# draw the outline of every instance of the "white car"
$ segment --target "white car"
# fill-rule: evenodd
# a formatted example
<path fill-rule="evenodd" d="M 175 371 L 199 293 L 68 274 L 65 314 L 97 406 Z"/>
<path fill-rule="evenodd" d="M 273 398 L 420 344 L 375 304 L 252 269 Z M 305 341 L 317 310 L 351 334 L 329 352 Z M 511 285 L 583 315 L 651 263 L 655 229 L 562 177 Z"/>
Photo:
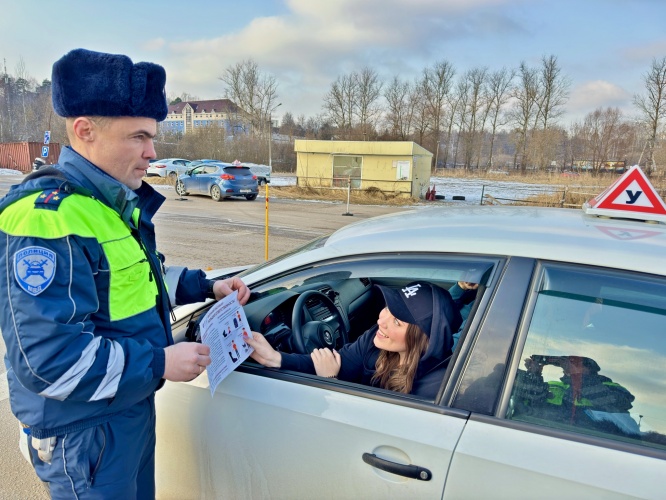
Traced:
<path fill-rule="evenodd" d="M 340 348 L 374 324 L 383 302 L 375 285 L 402 285 L 419 278 L 448 289 L 460 280 L 480 283 L 473 307 L 434 401 L 359 384 L 261 366 L 248 359 L 219 384 L 212 398 L 206 373 L 189 383 L 167 383 L 157 394 L 157 489 L 159 498 L 340 498 L 471 499 L 494 498 L 663 498 L 666 466 L 666 225 L 637 220 L 601 218 L 576 209 L 506 207 L 428 208 L 361 221 L 240 274 L 253 293 L 244 310 L 252 329 L 263 333 L 277 349 L 288 352 L 312 343 Z M 175 341 L 196 341 L 208 303 L 177 308 L 174 326 Z M 339 339 L 309 337 L 309 342 L 292 342 L 292 336 L 303 336 L 303 322 L 338 324 Z"/>
<path fill-rule="evenodd" d="M 178 158 L 169 158 L 151 162 L 149 167 L 146 172 L 146 176 L 158 176 L 164 178 L 168 178 L 175 183 L 178 176 L 187 172 L 192 162 L 189 160 Z"/>
<path fill-rule="evenodd" d="M 257 181 L 259 186 L 265 185 L 270 183 L 270 178 L 272 171 L 271 167 L 267 165 L 263 165 L 251 163 L 243 163 L 243 166 L 249 167 L 253 174 L 257 175 Z"/>

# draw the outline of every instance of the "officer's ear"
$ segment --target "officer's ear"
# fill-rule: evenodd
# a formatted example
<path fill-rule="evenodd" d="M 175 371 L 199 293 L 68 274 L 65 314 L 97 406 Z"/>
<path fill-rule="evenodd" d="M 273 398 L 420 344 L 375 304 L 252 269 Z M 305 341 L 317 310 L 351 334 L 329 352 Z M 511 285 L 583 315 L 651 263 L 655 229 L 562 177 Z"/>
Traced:
<path fill-rule="evenodd" d="M 71 126 L 72 133 L 77 140 L 84 142 L 92 142 L 95 136 L 96 126 L 95 122 L 89 117 L 78 117 L 73 119 Z"/>

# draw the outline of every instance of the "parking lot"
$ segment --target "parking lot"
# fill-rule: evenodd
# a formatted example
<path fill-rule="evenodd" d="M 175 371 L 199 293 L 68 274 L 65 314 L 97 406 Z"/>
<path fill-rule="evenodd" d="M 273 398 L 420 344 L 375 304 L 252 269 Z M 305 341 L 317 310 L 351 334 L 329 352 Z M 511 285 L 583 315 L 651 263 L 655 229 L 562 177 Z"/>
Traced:
<path fill-rule="evenodd" d="M 157 232 L 158 248 L 166 255 L 168 264 L 206 269 L 263 262 L 265 258 L 265 220 L 266 206 L 263 188 L 257 200 L 231 199 L 216 203 L 206 196 L 189 196 L 180 202 L 174 190 L 165 186 L 157 186 L 167 199 L 155 218 Z M 328 233 L 353 222 L 371 217 L 410 209 L 410 207 L 350 205 L 349 212 L 352 216 L 342 215 L 347 212 L 347 204 L 314 202 L 298 200 L 271 199 L 269 190 L 269 259 L 297 247 L 318 236 Z"/>

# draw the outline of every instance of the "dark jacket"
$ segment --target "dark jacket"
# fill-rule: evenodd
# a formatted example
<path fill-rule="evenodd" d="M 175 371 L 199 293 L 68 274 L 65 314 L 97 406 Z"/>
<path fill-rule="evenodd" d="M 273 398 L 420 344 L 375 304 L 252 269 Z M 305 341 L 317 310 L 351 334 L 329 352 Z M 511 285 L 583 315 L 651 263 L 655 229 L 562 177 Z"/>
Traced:
<path fill-rule="evenodd" d="M 434 400 L 442 383 L 448 359 L 451 354 L 453 345 L 453 333 L 457 331 L 462 320 L 461 316 L 450 295 L 447 291 L 434 286 L 432 327 L 429 336 L 428 348 L 421 358 L 413 384 L 411 394 L 431 400 Z M 378 327 L 375 325 L 354 342 L 346 345 L 339 352 L 341 359 L 341 368 L 337 378 L 341 380 L 369 385 L 378 385 L 372 379 L 380 350 L 374 344 L 373 340 Z M 314 365 L 309 354 L 292 354 L 282 353 L 282 369 L 311 373 L 315 373 Z"/>
<path fill-rule="evenodd" d="M 0 281 L 3 285 L 0 325 L 7 349 L 5 360 L 13 413 L 23 423 L 31 427 L 33 436 L 40 438 L 63 434 L 96 425 L 152 395 L 161 386 L 165 366 L 164 347 L 172 344 L 169 297 L 165 290 L 161 257 L 157 252 L 152 217 L 165 199 L 146 184 L 134 192 L 114 179 L 69 148 L 63 148 L 56 170 L 37 172 L 12 189 L 0 202 L 0 236 L 3 240 L 0 255 Z M 189 271 L 180 268 L 176 279 L 168 280 L 177 288 L 172 294 L 178 304 L 205 300 L 208 281 L 202 271 Z"/>

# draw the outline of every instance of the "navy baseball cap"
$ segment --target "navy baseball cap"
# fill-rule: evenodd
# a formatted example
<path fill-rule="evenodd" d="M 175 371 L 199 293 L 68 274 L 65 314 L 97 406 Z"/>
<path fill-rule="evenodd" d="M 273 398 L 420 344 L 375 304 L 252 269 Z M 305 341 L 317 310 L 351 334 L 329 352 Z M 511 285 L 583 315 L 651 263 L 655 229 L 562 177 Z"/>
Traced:
<path fill-rule="evenodd" d="M 433 316 L 433 294 L 432 285 L 426 282 L 416 281 L 402 287 L 389 287 L 380 285 L 376 285 L 382 293 L 391 314 L 401 321 L 417 325 L 426 335 L 430 336 Z"/>

